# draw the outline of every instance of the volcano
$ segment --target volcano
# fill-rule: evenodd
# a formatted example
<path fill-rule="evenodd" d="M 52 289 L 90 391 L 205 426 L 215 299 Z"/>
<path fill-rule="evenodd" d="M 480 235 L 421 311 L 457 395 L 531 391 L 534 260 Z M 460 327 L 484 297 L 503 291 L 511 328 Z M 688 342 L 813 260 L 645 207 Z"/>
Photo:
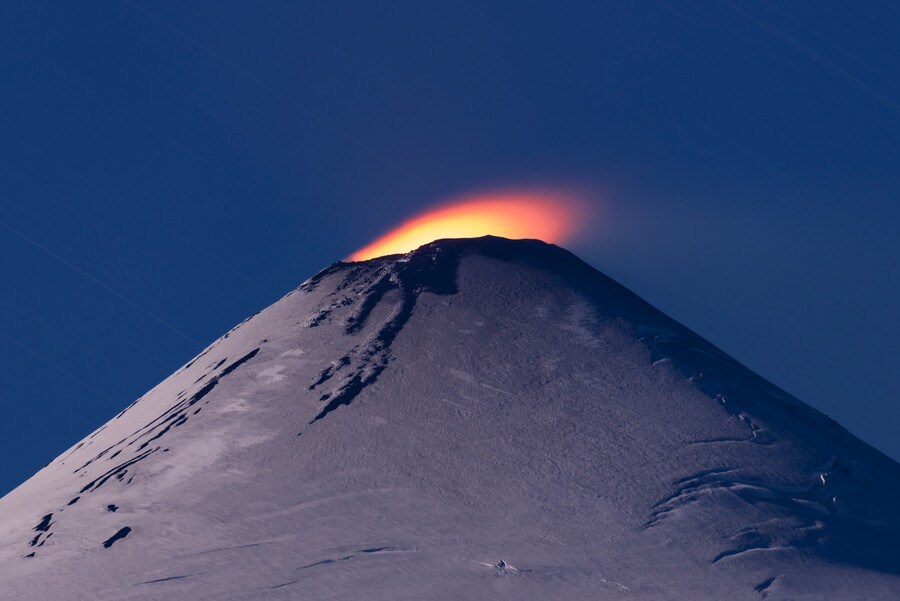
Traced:
<path fill-rule="evenodd" d="M 563 249 L 539 241 L 484 238 L 435 241 L 407 254 L 331 265 L 265 310 L 236 326 L 183 367 L 0 500 L 0 599 L 75 599 L 336 599 L 708 600 L 900 599 L 900 465 L 853 436 L 829 418 L 789 395 Z"/>

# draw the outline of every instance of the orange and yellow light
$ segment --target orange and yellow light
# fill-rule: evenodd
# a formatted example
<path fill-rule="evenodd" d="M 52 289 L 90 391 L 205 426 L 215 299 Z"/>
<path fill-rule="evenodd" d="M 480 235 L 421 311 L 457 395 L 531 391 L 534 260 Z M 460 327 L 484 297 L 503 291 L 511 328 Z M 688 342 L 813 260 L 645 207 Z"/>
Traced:
<path fill-rule="evenodd" d="M 360 261 L 386 255 L 405 253 L 437 239 L 450 238 L 466 238 L 494 235 L 513 239 L 532 238 L 554 243 L 564 242 L 582 225 L 585 217 L 583 207 L 569 194 L 530 191 L 494 194 L 467 198 L 427 212 L 408 221 L 371 244 L 357 251 L 348 258 L 352 261 Z"/>

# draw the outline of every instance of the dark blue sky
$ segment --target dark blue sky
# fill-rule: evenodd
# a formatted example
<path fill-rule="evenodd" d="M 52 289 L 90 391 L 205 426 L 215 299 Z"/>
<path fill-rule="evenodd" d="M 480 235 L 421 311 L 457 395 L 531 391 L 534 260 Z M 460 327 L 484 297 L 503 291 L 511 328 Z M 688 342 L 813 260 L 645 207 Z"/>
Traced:
<path fill-rule="evenodd" d="M 657 0 L 569 3 L 505 2 L 169 2 L 83 1 L 0 4 L 0 330 L 0 491 L 9 490 L 185 362 L 204 346 L 311 275 L 437 200 L 484 187 L 547 183 L 590 185 L 600 219 L 572 250 L 766 377 L 826 413 L 893 458 L 900 458 L 900 315 L 900 7 L 886 0 L 857 3 L 831 1 Z"/>

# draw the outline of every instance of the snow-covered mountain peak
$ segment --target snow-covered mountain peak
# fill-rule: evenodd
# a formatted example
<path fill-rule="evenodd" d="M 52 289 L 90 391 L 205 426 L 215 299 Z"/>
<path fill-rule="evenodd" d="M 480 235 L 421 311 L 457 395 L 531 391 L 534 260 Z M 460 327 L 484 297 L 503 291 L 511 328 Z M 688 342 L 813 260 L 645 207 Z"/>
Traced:
<path fill-rule="evenodd" d="M 900 466 L 562 249 L 539 241 L 488 238 L 436 241 L 408 254 L 355 263 L 336 262 L 267 309 L 237 326 L 164 381 L 0 501 L 0 597 L 15 599 L 257 599 L 508 598 L 641 599 L 895 599 L 900 582 L 898 501 Z"/>

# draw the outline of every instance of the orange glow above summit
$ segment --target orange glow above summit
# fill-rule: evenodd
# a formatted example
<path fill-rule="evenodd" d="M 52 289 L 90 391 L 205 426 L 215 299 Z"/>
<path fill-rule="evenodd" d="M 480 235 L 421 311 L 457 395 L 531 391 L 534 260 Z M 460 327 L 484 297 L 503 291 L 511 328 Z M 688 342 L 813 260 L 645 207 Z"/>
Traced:
<path fill-rule="evenodd" d="M 404 223 L 399 227 L 348 257 L 352 261 L 361 261 L 386 255 L 406 253 L 435 240 L 446 238 L 468 238 L 492 235 L 513 239 L 532 238 L 552 243 L 560 243 L 568 240 L 585 220 L 585 212 L 580 203 L 570 196 L 553 193 L 526 192 L 488 195 L 469 198 L 429 211 Z"/>

